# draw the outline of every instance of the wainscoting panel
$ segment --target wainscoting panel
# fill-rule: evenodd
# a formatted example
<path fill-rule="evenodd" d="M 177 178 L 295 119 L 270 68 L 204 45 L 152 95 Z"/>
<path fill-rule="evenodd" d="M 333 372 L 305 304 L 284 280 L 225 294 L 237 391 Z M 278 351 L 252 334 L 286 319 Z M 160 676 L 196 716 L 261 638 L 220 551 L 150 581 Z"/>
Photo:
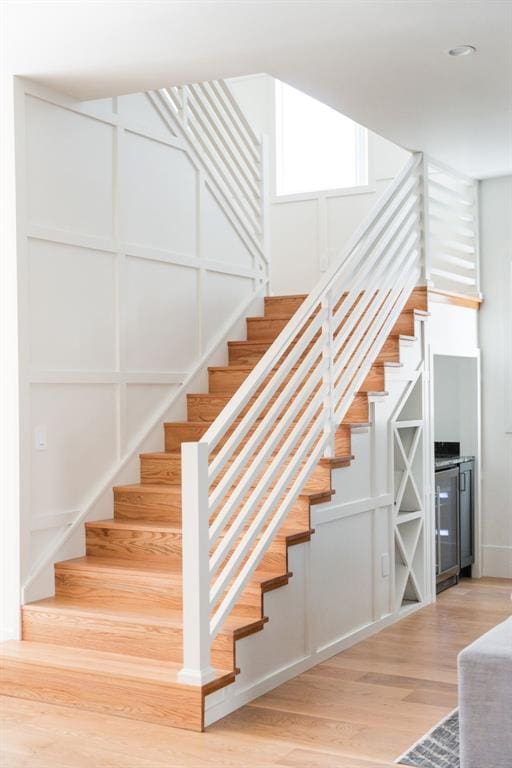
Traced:
<path fill-rule="evenodd" d="M 185 139 L 178 137 L 145 93 L 83 103 L 22 79 L 17 111 L 20 183 L 20 258 L 21 412 L 28 415 L 21 428 L 24 473 L 22 523 L 23 554 L 22 583 L 32 585 L 25 598 L 43 596 L 52 580 L 45 574 L 37 584 L 39 565 L 85 510 L 92 520 L 112 513 L 110 478 L 125 482 L 138 480 L 136 452 L 151 433 L 150 450 L 163 449 L 163 429 L 155 430 L 155 423 L 173 401 L 171 417 L 184 416 L 183 384 L 215 355 L 213 363 L 225 362 L 216 351 L 219 339 L 263 290 L 265 274 L 210 191 L 206 179 Z M 77 554 L 81 539 L 73 534 L 69 542 L 55 551 L 56 558 Z M 200 392 L 205 379 L 199 376 L 194 386 Z"/>

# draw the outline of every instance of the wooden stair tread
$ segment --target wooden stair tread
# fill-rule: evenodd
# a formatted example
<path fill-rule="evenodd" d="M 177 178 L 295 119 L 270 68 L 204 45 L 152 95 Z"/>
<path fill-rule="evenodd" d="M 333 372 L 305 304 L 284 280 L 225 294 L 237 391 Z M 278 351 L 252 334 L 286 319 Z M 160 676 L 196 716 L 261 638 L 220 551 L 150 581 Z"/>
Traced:
<path fill-rule="evenodd" d="M 103 617 L 137 623 L 148 623 L 169 626 L 181 625 L 182 617 L 181 611 L 155 606 L 146 606 L 143 601 L 133 600 L 133 607 L 113 605 L 107 606 L 101 603 L 96 603 L 92 597 L 86 601 L 80 598 L 57 595 L 32 602 L 23 606 L 23 611 L 45 612 L 50 611 L 67 611 L 78 614 L 89 615 L 99 615 Z"/>
<path fill-rule="evenodd" d="M 207 370 L 215 372 L 233 372 L 238 371 L 250 373 L 255 367 L 256 365 L 232 363 L 231 364 L 215 366 L 209 366 Z M 385 367 L 387 363 L 378 361 L 373 363 L 371 367 Z M 296 363 L 290 368 L 290 372 L 295 372 L 299 368 L 301 363 Z M 210 394 L 214 395 L 216 393 L 193 393 L 191 394 L 206 395 Z M 276 371 L 277 369 L 271 369 Z"/>
<path fill-rule="evenodd" d="M 114 491 L 123 492 L 130 492 L 139 491 L 145 493 L 158 493 L 163 495 L 172 494 L 181 497 L 181 487 L 170 485 L 132 483 L 134 484 L 126 484 L 112 487 Z M 174 455 L 180 459 L 181 459 L 181 452 L 165 452 L 167 456 Z M 144 456 L 159 457 L 162 452 L 155 452 L 157 453 L 139 454 Z"/>
<path fill-rule="evenodd" d="M 12 641 L 2 643 L 0 656 L 16 661 L 32 663 L 42 666 L 56 667 L 104 675 L 111 678 L 127 678 L 132 680 L 151 681 L 174 686 L 182 686 L 178 679 L 178 674 L 183 665 L 179 663 L 145 658 L 116 653 L 40 643 L 31 641 Z M 220 680 L 226 676 L 232 676 L 232 670 L 216 670 L 216 679 Z"/>
<path fill-rule="evenodd" d="M 122 575 L 139 576 L 143 579 L 161 579 L 174 589 L 181 594 L 182 574 L 181 564 L 170 560 L 168 565 L 164 567 L 160 564 L 155 564 L 150 561 L 132 561 L 127 559 L 113 558 L 105 558 L 86 555 L 82 557 L 56 563 L 55 567 L 60 571 L 64 570 L 96 574 L 101 573 L 105 575 L 117 573 Z M 253 579 L 253 586 L 257 587 L 259 583 L 276 578 L 276 573 L 265 569 L 264 560 L 255 574 L 257 578 Z"/>
<path fill-rule="evenodd" d="M 126 559 L 109 557 L 105 558 L 85 555 L 81 557 L 58 562 L 54 565 L 58 570 L 91 571 L 97 572 L 101 571 L 107 574 L 110 572 L 128 572 L 132 574 L 139 574 L 143 577 L 154 578 L 160 577 L 167 580 L 172 579 L 177 581 L 181 581 L 181 564 L 175 562 L 171 560 L 164 568 L 161 563 L 156 564 L 149 560 L 145 561 L 140 560 L 136 561 Z"/>
<path fill-rule="evenodd" d="M 76 615 L 96 617 L 115 621 L 182 629 L 182 611 L 177 609 L 145 606 L 143 601 L 133 600 L 133 607 L 113 605 L 108 607 L 89 598 L 86 602 L 82 599 L 56 595 L 23 605 L 23 612 L 39 612 L 43 613 L 52 612 L 69 612 Z M 242 630 L 252 623 L 239 616 L 229 616 L 218 634 L 230 636 L 238 631 Z"/>
<path fill-rule="evenodd" d="M 131 531 L 145 531 L 157 533 L 170 533 L 177 532 L 181 533 L 181 528 L 174 523 L 147 521 L 134 519 L 130 520 L 111 518 L 102 520 L 87 522 L 85 524 L 88 529 L 117 529 Z"/>

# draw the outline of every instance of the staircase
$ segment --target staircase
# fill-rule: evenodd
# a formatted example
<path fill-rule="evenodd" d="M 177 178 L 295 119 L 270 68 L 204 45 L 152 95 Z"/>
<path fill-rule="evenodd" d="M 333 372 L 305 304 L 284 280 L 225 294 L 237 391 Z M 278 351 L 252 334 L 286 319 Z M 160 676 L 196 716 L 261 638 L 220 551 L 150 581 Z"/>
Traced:
<path fill-rule="evenodd" d="M 86 556 L 55 564 L 55 596 L 23 606 L 22 641 L 11 641 L 3 646 L 1 692 L 8 695 L 68 705 L 130 718 L 198 730 L 203 730 L 205 696 L 233 682 L 237 673 L 236 640 L 265 629 L 265 593 L 285 586 L 292 576 L 288 567 L 288 548 L 308 542 L 313 534 L 310 519 L 311 506 L 331 500 L 331 473 L 351 464 L 351 429 L 369 424 L 368 397 L 373 393 L 385 394 L 386 368 L 399 365 L 399 338 L 413 336 L 415 314 L 426 312 L 426 288 L 417 288 L 412 292 L 336 432 L 334 456 L 318 460 L 275 537 L 212 644 L 210 658 L 216 674 L 206 685 L 194 686 L 179 681 L 183 653 L 182 578 L 181 443 L 200 439 L 305 299 L 301 296 L 265 297 L 265 316 L 247 318 L 247 340 L 228 343 L 229 365 L 209 369 L 209 392 L 188 395 L 188 421 L 165 424 L 165 452 L 140 455 L 140 484 L 114 488 L 114 519 L 85 523 Z"/>
<path fill-rule="evenodd" d="M 201 731 L 205 722 L 205 697 L 233 683 L 237 675 L 236 642 L 265 629 L 265 593 L 286 586 L 292 576 L 288 563 L 288 549 L 311 541 L 311 506 L 328 502 L 334 494 L 332 472 L 348 467 L 352 460 L 352 429 L 370 426 L 370 402 L 385 398 L 387 370 L 400 365 L 400 340 L 413 338 L 416 318 L 427 310 L 425 256 L 424 160 L 417 153 L 385 192 L 342 253 L 309 296 L 266 296 L 263 316 L 247 318 L 247 340 L 228 342 L 227 365 L 208 369 L 208 392 L 187 395 L 187 421 L 164 424 L 164 452 L 140 455 L 140 483 L 114 488 L 114 518 L 85 523 L 86 556 L 55 563 L 55 596 L 22 606 L 22 640 L 8 642 L 2 647 L 0 693 Z M 235 231 L 244 238 L 264 281 L 267 267 L 264 152 L 225 85 L 216 82 L 151 93 L 152 101 L 212 188 Z"/>

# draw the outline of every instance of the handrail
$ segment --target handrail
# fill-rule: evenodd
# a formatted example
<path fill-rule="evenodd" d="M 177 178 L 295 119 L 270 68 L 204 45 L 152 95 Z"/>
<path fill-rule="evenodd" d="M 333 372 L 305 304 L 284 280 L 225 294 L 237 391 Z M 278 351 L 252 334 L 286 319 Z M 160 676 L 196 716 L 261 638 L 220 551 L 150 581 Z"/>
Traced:
<path fill-rule="evenodd" d="M 323 456 L 334 456 L 334 436 L 420 276 L 425 252 L 422 199 L 424 185 L 422 156 L 415 153 L 360 226 L 341 255 L 309 295 L 199 441 L 182 445 L 184 665 L 179 679 L 192 684 L 203 684 L 211 678 L 210 645 L 242 594 L 318 460 Z"/>

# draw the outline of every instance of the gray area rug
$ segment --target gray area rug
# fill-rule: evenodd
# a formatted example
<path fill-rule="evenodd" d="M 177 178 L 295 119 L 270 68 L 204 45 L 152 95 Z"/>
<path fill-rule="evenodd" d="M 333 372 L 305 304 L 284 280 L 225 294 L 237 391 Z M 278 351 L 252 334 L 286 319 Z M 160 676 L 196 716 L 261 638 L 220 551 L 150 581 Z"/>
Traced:
<path fill-rule="evenodd" d="M 397 764 L 427 768 L 459 768 L 460 764 L 459 757 L 459 727 L 458 710 L 455 710 L 436 726 L 402 756 L 397 760 Z"/>

